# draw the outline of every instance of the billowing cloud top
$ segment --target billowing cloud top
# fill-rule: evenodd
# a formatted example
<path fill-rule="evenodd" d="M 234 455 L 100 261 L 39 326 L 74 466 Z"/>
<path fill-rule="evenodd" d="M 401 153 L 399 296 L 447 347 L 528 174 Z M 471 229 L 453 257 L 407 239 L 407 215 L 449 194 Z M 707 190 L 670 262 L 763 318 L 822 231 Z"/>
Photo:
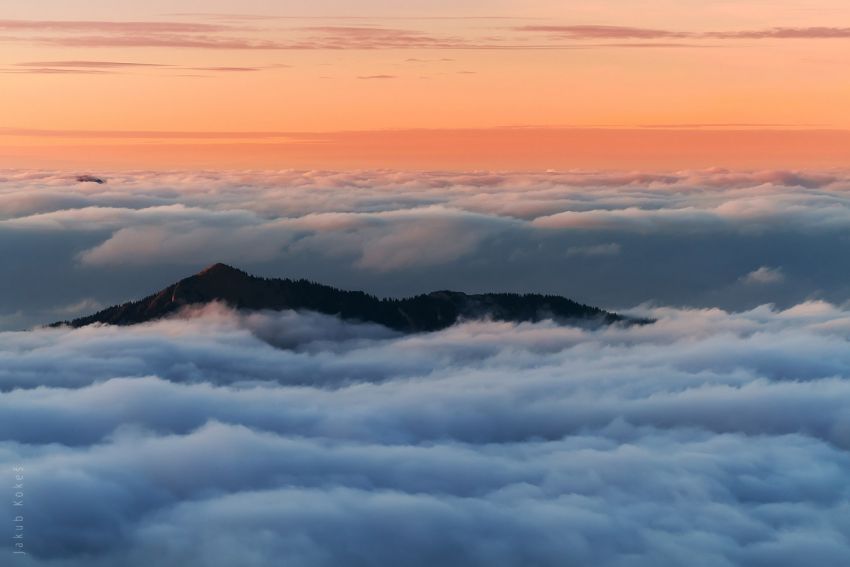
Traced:
<path fill-rule="evenodd" d="M 410 565 L 786 566 L 849 563 L 850 321 L 846 251 L 850 232 L 850 184 L 845 172 L 711 170 L 667 173 L 561 172 L 529 173 L 361 171 L 183 172 L 92 172 L 108 183 L 77 183 L 75 175 L 38 171 L 0 172 L 0 247 L 10 278 L 0 279 L 0 310 L 6 328 L 65 318 L 150 292 L 218 260 L 261 275 L 303 277 L 383 294 L 407 294 L 434 289 L 548 291 L 658 319 L 653 325 L 586 329 L 539 323 L 467 322 L 436 333 L 402 336 L 380 326 L 353 323 L 314 313 L 236 312 L 219 303 L 190 308 L 177 317 L 130 327 L 43 328 L 0 332 L 0 462 L 4 471 L 23 467 L 22 521 L 28 565 L 69 567 Z"/>
<path fill-rule="evenodd" d="M 400 337 L 376 327 L 346 324 L 329 317 L 288 312 L 241 314 L 215 304 L 171 320 L 124 328 L 47 329 L 0 334 L 0 462 L 25 468 L 25 533 L 30 565 L 220 566 L 236 564 L 292 565 L 562 565 L 566 561 L 597 565 L 796 565 L 813 556 L 823 565 L 840 565 L 850 557 L 847 534 L 850 408 L 850 312 L 825 303 L 809 302 L 781 312 L 766 306 L 736 315 L 719 310 L 643 309 L 659 320 L 653 326 L 588 330 L 543 324 L 470 323 L 430 335 Z"/>

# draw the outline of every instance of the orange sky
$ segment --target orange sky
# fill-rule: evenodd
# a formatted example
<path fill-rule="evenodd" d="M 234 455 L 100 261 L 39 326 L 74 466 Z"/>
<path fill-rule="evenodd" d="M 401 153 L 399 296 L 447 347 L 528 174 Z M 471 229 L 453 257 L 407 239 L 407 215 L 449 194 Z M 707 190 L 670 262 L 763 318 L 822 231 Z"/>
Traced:
<path fill-rule="evenodd" d="M 373 166 L 400 167 L 554 167 L 738 165 L 747 167 L 847 164 L 850 120 L 850 7 L 845 1 L 647 1 L 600 0 L 581 7 L 558 1 L 412 1 L 401 8 L 388 1 L 341 2 L 200 1 L 88 2 L 45 0 L 25 6 L 0 6 L 0 166 L 143 166 L 215 165 L 223 167 Z"/>

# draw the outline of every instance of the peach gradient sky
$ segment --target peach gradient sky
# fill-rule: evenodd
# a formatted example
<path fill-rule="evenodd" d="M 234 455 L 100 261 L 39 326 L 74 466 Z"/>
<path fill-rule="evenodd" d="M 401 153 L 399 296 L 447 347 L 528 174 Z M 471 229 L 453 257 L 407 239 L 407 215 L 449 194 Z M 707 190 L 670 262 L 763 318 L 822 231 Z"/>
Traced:
<path fill-rule="evenodd" d="M 256 0 L 150 1 L 42 1 L 0 6 L 0 166 L 203 167 L 476 167 L 481 168 L 743 166 L 839 166 L 850 160 L 850 6 L 844 0 L 788 1 L 603 0 L 591 2 L 476 0 L 391 2 L 386 0 L 273 2 Z"/>

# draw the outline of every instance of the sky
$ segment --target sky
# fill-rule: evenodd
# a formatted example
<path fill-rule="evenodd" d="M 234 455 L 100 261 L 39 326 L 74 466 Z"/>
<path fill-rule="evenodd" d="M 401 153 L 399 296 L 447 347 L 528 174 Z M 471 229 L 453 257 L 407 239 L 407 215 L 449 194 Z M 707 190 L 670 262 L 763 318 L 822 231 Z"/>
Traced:
<path fill-rule="evenodd" d="M 850 57 L 850 7 L 842 1 L 719 1 L 587 2 L 378 2 L 285 2 L 75 2 L 48 0 L 36 3 L 0 2 L 2 104 L 0 108 L 0 167 L 158 168 L 196 167 L 356 167 L 522 169 L 593 167 L 835 167 L 850 159 L 850 83 L 845 79 Z"/>

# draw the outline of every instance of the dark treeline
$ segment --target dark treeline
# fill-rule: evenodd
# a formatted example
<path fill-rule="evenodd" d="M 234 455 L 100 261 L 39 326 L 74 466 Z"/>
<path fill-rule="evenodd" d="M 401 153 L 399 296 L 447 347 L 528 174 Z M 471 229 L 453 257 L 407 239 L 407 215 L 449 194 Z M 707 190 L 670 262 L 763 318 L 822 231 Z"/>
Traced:
<path fill-rule="evenodd" d="M 217 264 L 141 300 L 110 307 L 92 315 L 55 324 L 79 327 L 94 323 L 129 325 L 150 321 L 173 314 L 185 306 L 220 301 L 238 309 L 253 310 L 307 310 L 340 317 L 347 320 L 377 323 L 401 332 L 423 332 L 443 329 L 465 319 L 489 319 L 516 322 L 531 322 L 550 319 L 560 322 L 643 323 L 648 321 L 632 319 L 554 295 L 502 293 L 469 294 L 450 291 L 439 291 L 401 299 L 382 299 L 361 291 L 348 291 L 306 280 L 274 279 L 255 277 L 235 268 L 222 264 Z"/>

